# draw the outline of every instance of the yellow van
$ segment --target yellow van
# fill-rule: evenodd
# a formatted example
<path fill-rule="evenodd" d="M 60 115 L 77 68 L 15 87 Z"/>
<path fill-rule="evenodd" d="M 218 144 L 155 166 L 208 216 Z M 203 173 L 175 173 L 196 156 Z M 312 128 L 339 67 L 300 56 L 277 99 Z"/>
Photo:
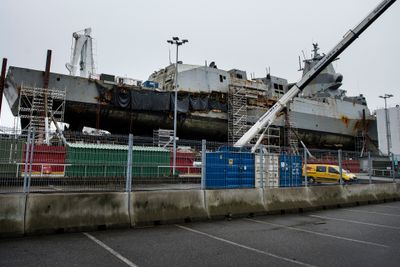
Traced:
<path fill-rule="evenodd" d="M 307 178 L 310 183 L 337 183 L 340 181 L 340 177 L 339 166 L 335 165 L 321 164 L 307 164 Z M 342 178 L 343 182 L 353 182 L 357 181 L 357 176 L 348 171 L 342 168 Z M 302 175 L 305 176 L 305 165 L 303 165 Z"/>

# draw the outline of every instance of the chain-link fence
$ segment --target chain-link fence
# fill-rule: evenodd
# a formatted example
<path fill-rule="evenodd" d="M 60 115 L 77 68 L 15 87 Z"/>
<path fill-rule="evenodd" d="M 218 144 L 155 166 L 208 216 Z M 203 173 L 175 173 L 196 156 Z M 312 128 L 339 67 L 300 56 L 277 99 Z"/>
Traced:
<path fill-rule="evenodd" d="M 9 131 L 0 133 L 0 193 L 15 192 L 100 191 L 115 191 L 183 189 L 258 188 L 293 187 L 348 183 L 389 182 L 399 177 L 397 159 L 368 154 L 370 156 L 362 157 L 354 152 L 336 150 L 300 150 L 295 154 L 269 154 L 263 149 L 259 149 L 254 153 L 247 149 L 232 148 L 223 143 L 188 140 L 178 140 L 175 158 L 171 144 L 159 144 L 153 138 L 122 135 L 90 135 L 74 132 L 65 132 L 63 139 L 52 133 L 47 145 L 43 135 L 30 131 Z"/>

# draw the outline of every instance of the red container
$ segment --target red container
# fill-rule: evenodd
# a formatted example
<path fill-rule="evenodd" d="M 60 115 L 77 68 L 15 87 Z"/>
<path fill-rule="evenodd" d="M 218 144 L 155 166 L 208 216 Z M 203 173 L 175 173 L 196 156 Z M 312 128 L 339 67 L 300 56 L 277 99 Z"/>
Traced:
<path fill-rule="evenodd" d="M 359 173 L 360 171 L 360 161 L 358 160 L 343 160 L 343 168 L 350 171 L 350 172 L 355 173 Z"/>
<path fill-rule="evenodd" d="M 195 157 L 193 152 L 185 151 L 186 152 L 177 151 L 176 156 L 176 166 L 177 166 L 176 170 L 181 174 L 200 173 L 200 169 L 198 168 L 194 168 L 193 166 L 194 160 L 195 162 Z M 171 152 L 170 163 L 171 167 L 173 167 L 173 152 Z"/>
<path fill-rule="evenodd" d="M 32 162 L 33 163 L 32 168 L 32 174 L 37 175 L 63 175 L 65 171 L 65 165 L 66 152 L 65 147 L 61 146 L 34 145 L 34 150 Z M 26 155 L 26 145 L 24 146 L 23 161 L 25 164 Z M 28 157 L 28 163 L 30 163 L 30 154 Z"/>

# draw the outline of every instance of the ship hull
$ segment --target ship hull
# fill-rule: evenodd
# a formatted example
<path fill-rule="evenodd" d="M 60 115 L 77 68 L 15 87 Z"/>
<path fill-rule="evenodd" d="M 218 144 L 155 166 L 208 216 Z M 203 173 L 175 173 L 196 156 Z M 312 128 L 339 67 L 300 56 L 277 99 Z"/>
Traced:
<path fill-rule="evenodd" d="M 126 134 L 131 132 L 136 135 L 152 136 L 154 129 L 173 129 L 173 111 L 158 112 L 142 110 L 138 111 L 122 108 L 109 104 L 99 104 L 100 94 L 95 82 L 84 78 L 54 73 L 50 73 L 49 88 L 60 89 L 66 89 L 66 100 L 64 121 L 70 124 L 70 130 L 82 131 L 83 126 L 96 127 L 107 130 L 114 134 Z M 330 147 L 342 147 L 348 149 L 354 149 L 354 141 L 363 123 L 368 129 L 372 140 L 376 140 L 376 120 L 362 120 L 362 109 L 368 107 L 340 101 L 335 99 L 326 103 L 300 98 L 295 98 L 288 108 L 288 118 L 298 131 L 300 137 L 307 146 L 319 148 Z M 205 112 L 196 112 L 178 113 L 177 136 L 183 139 L 226 141 L 228 131 L 227 112 L 216 112 L 212 110 Z M 43 87 L 43 72 L 22 68 L 10 67 L 7 79 L 7 85 L 5 89 L 5 95 L 14 115 L 18 116 L 19 89 L 21 85 Z M 254 123 L 267 110 L 264 108 L 248 110 L 248 124 Z M 281 115 L 274 124 L 281 128 L 285 126 L 285 116 Z M 22 125 L 26 124 L 26 121 L 22 121 Z M 282 136 L 284 131 L 280 131 Z"/>

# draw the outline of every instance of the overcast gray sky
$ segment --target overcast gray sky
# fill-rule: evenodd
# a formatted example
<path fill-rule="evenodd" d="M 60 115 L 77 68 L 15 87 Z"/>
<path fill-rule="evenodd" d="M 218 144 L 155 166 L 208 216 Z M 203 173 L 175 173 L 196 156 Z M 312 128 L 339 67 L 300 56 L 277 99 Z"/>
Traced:
<path fill-rule="evenodd" d="M 92 26 L 92 34 L 97 44 L 97 68 L 99 73 L 106 73 L 146 80 L 151 73 L 168 64 L 169 45 L 165 41 L 173 36 L 179 36 L 189 39 L 189 43 L 180 48 L 179 59 L 188 64 L 204 64 L 205 60 L 216 62 L 219 68 L 227 70 L 233 68 L 241 69 L 259 76 L 264 76 L 266 67 L 271 67 L 271 74 L 286 78 L 291 82 L 298 81 L 302 74 L 298 71 L 298 57 L 303 49 L 310 56 L 313 41 L 318 42 L 322 52 L 328 52 L 342 37 L 349 29 L 353 27 L 378 4 L 381 0 L 337 0 L 333 1 L 309 0 L 292 0 L 266 1 L 212 0 L 193 1 L 185 0 L 148 0 L 144 1 L 62 0 L 1 0 L 0 30 L 1 36 L 0 57 L 7 57 L 9 65 L 43 70 L 45 66 L 46 49 L 53 49 L 52 72 L 67 73 L 65 63 L 70 60 L 72 32 Z M 377 21 L 349 48 L 340 56 L 340 60 L 335 62 L 336 71 L 342 73 L 344 77 L 342 88 L 348 91 L 348 95 L 365 94 L 371 111 L 384 106 L 383 101 L 378 96 L 387 92 L 396 96 L 388 101 L 391 107 L 400 103 L 400 29 L 400 2 L 396 3 Z M 13 122 L 7 104 L 3 104 L 3 108 L 0 124 L 13 126 Z"/>

